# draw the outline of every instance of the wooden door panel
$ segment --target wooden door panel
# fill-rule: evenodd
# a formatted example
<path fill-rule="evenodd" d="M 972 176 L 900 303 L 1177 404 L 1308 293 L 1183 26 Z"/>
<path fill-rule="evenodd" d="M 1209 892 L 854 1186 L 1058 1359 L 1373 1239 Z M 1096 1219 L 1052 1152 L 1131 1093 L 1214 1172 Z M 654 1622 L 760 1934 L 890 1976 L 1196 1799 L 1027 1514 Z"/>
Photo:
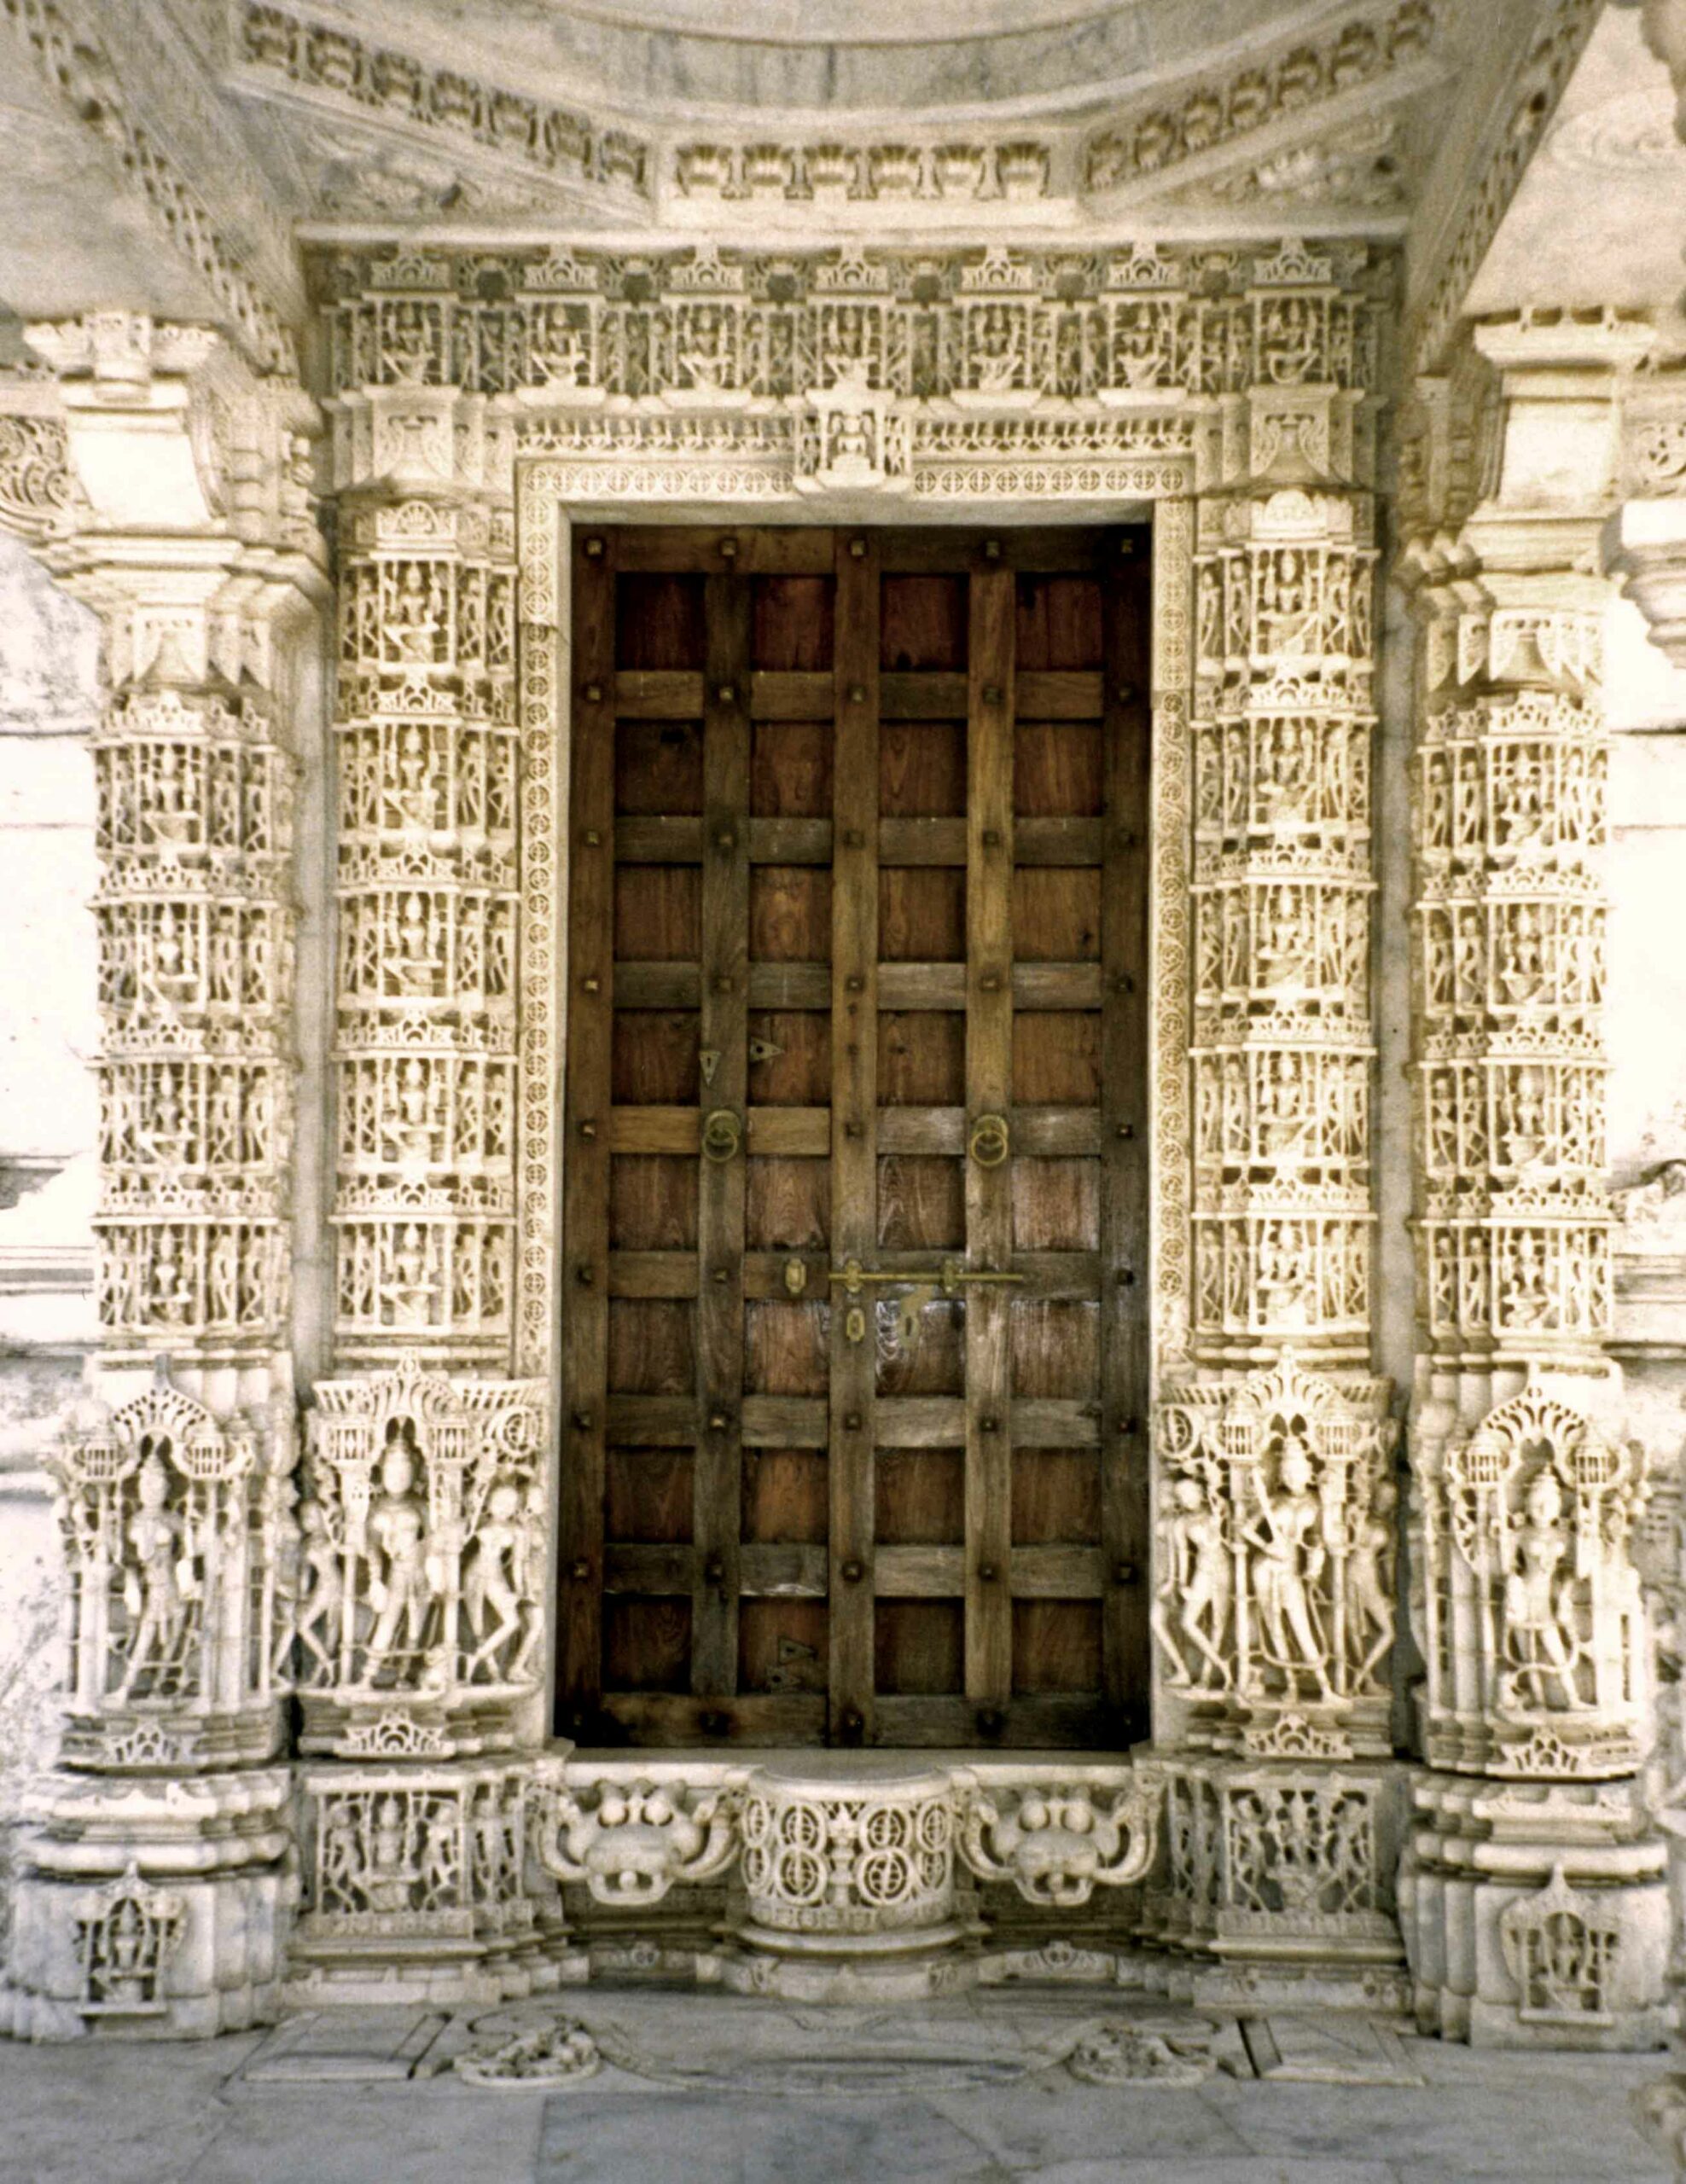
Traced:
<path fill-rule="evenodd" d="M 573 822 L 558 1718 L 572 1734 L 649 1741 L 1113 1744 L 1145 1727 L 1145 805 L 1146 571 L 1130 534 L 694 531 L 588 533 L 576 557 Z M 945 1286 L 945 1269 L 1013 1281 Z M 842 1285 L 850 1263 L 886 1281 Z"/>

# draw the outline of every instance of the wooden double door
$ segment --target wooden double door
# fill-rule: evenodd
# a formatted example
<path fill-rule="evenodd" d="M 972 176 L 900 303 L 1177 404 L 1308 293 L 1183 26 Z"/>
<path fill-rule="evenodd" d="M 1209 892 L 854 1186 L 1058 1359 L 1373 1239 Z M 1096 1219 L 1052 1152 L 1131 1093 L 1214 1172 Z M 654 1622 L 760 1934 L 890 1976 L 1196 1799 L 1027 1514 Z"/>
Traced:
<path fill-rule="evenodd" d="M 1144 531 L 587 529 L 575 538 L 557 1726 L 590 1742 L 1114 1746 L 1147 1732 L 1146 805 L 1148 774 L 1148 560 Z"/>

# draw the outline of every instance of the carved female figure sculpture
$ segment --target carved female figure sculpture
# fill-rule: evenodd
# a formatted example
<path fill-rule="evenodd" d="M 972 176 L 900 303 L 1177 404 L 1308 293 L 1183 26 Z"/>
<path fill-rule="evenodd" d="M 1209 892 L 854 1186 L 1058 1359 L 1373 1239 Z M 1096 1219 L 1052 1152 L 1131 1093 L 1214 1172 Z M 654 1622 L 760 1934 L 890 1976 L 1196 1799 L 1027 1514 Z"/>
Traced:
<path fill-rule="evenodd" d="M 377 1616 L 367 1647 L 370 1678 L 392 1665 L 394 1653 L 416 1654 L 422 1647 L 433 1593 L 428 1570 L 427 1515 L 425 1505 L 414 1490 L 416 1465 L 414 1426 L 408 1420 L 393 1420 L 381 1469 L 381 1491 L 371 1508 L 369 1527 L 375 1551 L 370 1554 L 368 1598 Z"/>
<path fill-rule="evenodd" d="M 300 1503 L 297 1513 L 303 1542 L 301 1551 L 301 1594 L 297 1618 L 297 1635 L 300 1647 L 311 1658 L 304 1664 L 301 1682 L 332 1682 L 335 1673 L 334 1649 L 340 1623 L 345 1589 L 339 1548 L 328 1535 L 326 1515 L 319 1502 L 309 1499 Z"/>
<path fill-rule="evenodd" d="M 1233 1590 L 1230 1553 L 1222 1513 L 1195 1477 L 1183 1476 L 1174 1487 L 1175 1513 L 1165 1525 L 1166 1572 L 1151 1615 L 1154 1630 L 1181 1679 L 1200 1688 L 1224 1688 L 1230 1681 L 1230 1665 L 1219 1648 L 1226 1637 Z M 1191 1676 L 1188 1658 L 1170 1625 L 1174 1612 L 1175 1631 L 1201 1658 L 1197 1670 Z"/>
<path fill-rule="evenodd" d="M 527 1591 L 526 1532 L 521 1519 L 521 1494 L 515 1483 L 503 1478 L 493 1484 L 464 1576 L 464 1603 L 478 1642 L 464 1669 L 465 1681 L 471 1681 L 483 1666 L 490 1663 L 496 1676 L 504 1647 L 520 1630 L 523 1600 Z"/>
<path fill-rule="evenodd" d="M 1551 1707 L 1553 1687 L 1560 1695 L 1555 1703 L 1571 1711 L 1584 1705 L 1575 1672 L 1584 1651 L 1579 1631 L 1573 1574 L 1562 1571 L 1572 1550 L 1568 1528 L 1562 1521 L 1562 1490 L 1554 1472 L 1542 1468 L 1526 1489 L 1524 1523 L 1518 1528 L 1503 1591 L 1504 1644 L 1500 1682 L 1500 1703 Z"/>
<path fill-rule="evenodd" d="M 1396 1508 L 1398 1494 L 1392 1478 L 1377 1478 L 1368 1509 L 1362 1513 L 1358 1535 L 1349 1548 L 1345 1563 L 1346 1641 L 1349 1658 L 1365 1647 L 1353 1674 L 1351 1687 L 1362 1690 L 1369 1682 L 1392 1644 L 1394 1633 Z"/>
<path fill-rule="evenodd" d="M 1311 1490 L 1312 1467 L 1305 1440 L 1291 1429 L 1284 1437 L 1277 1468 L 1281 1497 L 1272 1502 L 1261 1472 L 1254 1478 L 1260 1515 L 1243 1529 L 1243 1540 L 1254 1549 L 1249 1575 L 1271 1663 L 1284 1671 L 1292 1691 L 1302 1673 L 1310 1671 L 1324 1701 L 1334 1700 L 1326 1645 L 1317 1628 L 1311 1590 L 1323 1569 L 1327 1553 L 1320 1536 L 1323 1508 Z"/>
<path fill-rule="evenodd" d="M 146 1674 L 154 1693 L 179 1668 L 188 1618 L 188 1594 L 179 1578 L 183 1536 L 182 1520 L 166 1507 L 170 1482 L 155 1446 L 148 1449 L 137 1477 L 138 1508 L 129 1526 L 130 1561 L 125 1580 L 125 1604 L 135 1620 L 127 1663 L 117 1696 L 125 1701 L 132 1695 L 138 1678 Z"/>

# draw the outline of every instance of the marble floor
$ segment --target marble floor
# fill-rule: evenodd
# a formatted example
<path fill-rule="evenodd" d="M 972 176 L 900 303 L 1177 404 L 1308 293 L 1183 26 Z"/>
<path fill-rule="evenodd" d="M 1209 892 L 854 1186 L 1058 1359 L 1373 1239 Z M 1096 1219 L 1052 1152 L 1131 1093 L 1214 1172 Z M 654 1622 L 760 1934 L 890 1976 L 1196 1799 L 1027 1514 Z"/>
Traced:
<path fill-rule="evenodd" d="M 984 1995 L 911 2008 L 796 2006 L 751 1999 L 594 1989 L 569 2001 L 468 2013 L 372 2008 L 298 2018 L 273 2032 L 172 2048 L 95 2041 L 55 2049 L 0 2043 L 0 2177 L 7 2184 L 1475 2184 L 1475 2180 L 1669 2184 L 1672 2171 L 1641 2129 L 1638 2095 L 1664 2075 L 1665 2058 L 1474 2054 L 1360 2020 L 1270 2017 L 1219 2025 L 1100 1993 Z M 543 2072 L 491 2084 L 472 2082 L 475 2069 Z M 556 2036 L 565 2015 L 582 2021 L 590 2037 Z"/>

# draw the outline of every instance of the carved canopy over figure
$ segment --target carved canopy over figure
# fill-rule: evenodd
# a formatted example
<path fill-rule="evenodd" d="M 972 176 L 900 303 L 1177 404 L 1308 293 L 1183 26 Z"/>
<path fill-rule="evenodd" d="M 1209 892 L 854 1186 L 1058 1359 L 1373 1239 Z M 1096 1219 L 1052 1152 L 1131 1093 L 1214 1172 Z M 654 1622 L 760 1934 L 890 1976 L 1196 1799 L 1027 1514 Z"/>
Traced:
<path fill-rule="evenodd" d="M 276 1701 L 286 1688 L 282 1656 L 294 1575 L 287 1486 L 295 1453 L 288 1426 L 239 1416 L 226 1422 L 169 1385 L 161 1368 L 156 1385 L 92 1426 L 73 1427 L 46 1461 L 56 1484 L 72 1592 L 68 1751 L 82 1764 L 119 1767 L 158 1763 L 162 1734 L 170 1750 L 265 1758 L 276 1748 Z"/>
<path fill-rule="evenodd" d="M 1440 1448 L 1430 1445 L 1416 1459 L 1424 1527 L 1423 1649 L 1428 1662 L 1428 1753 L 1439 1764 L 1485 1764 L 1489 1771 L 1594 1776 L 1631 1772 L 1642 1757 L 1647 1676 L 1644 1612 L 1632 1550 L 1634 1529 L 1648 1490 L 1639 1444 L 1613 1444 L 1587 1419 L 1532 1382 L 1526 1391 Z"/>
<path fill-rule="evenodd" d="M 541 1623 L 544 1523 L 542 1488 L 537 1478 L 541 1391 L 536 1384 L 452 1380 L 407 1362 L 389 1374 L 319 1384 L 309 1432 L 298 1624 L 300 1687 L 352 1707 L 422 1698 L 433 1706 L 509 1697 L 531 1689 Z"/>
<path fill-rule="evenodd" d="M 1388 1470 L 1394 1433 L 1368 1382 L 1361 1391 L 1303 1368 L 1293 1356 L 1235 1386 L 1205 1385 L 1182 1389 L 1159 1410 L 1158 1589 L 1151 1617 L 1173 1697 L 1190 1706 L 1190 1729 L 1255 1747 L 1288 1717 L 1316 1717 L 1324 1735 L 1350 1753 L 1353 1733 L 1384 1734 L 1387 1687 L 1381 1671 L 1393 1637 L 1397 1492 Z"/>

